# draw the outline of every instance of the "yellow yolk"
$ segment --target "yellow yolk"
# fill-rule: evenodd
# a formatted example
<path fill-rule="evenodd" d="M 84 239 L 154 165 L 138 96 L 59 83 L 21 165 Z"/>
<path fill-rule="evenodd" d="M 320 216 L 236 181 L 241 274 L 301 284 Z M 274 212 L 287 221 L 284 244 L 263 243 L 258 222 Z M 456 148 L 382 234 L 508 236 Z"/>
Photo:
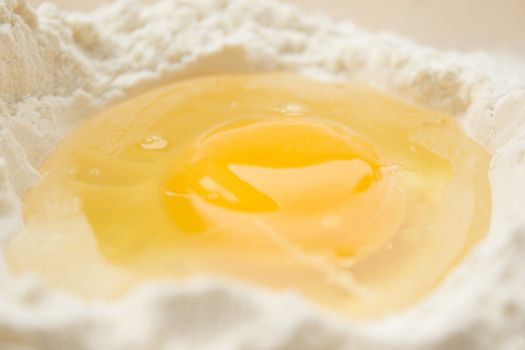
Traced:
<path fill-rule="evenodd" d="M 67 137 L 42 167 L 43 180 L 25 196 L 26 229 L 13 241 L 7 252 L 8 263 L 15 272 L 38 272 L 54 284 L 90 297 L 114 297 L 145 280 L 188 277 L 199 273 L 214 274 L 276 289 L 295 289 L 320 304 L 356 316 L 375 316 L 405 307 L 431 290 L 486 232 L 491 212 L 487 174 L 490 155 L 466 136 L 452 118 L 439 113 L 407 105 L 359 85 L 320 82 L 292 74 L 265 74 L 195 79 L 161 88 L 118 105 L 87 121 Z"/>
<path fill-rule="evenodd" d="M 382 169 L 381 159 L 371 144 L 357 135 L 339 126 L 316 120 L 283 117 L 245 119 L 227 124 L 204 135 L 175 156 L 165 174 L 166 180 L 160 185 L 169 214 L 178 228 L 186 232 L 198 234 L 222 225 L 224 238 L 230 240 L 228 244 L 240 246 L 251 243 L 252 236 L 264 235 L 262 223 L 268 225 L 285 239 L 309 251 L 353 257 L 376 248 L 390 239 L 402 224 L 405 208 L 404 198 L 391 175 L 392 169 Z"/>

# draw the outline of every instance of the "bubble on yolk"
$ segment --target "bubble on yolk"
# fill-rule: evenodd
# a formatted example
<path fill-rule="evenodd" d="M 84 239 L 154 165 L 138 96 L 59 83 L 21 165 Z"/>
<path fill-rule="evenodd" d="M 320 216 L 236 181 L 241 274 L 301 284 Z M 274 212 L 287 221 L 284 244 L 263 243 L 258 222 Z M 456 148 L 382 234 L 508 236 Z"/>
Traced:
<path fill-rule="evenodd" d="M 43 179 L 26 195 L 24 206 L 26 229 L 12 241 L 6 252 L 8 265 L 15 273 L 37 272 L 57 286 L 67 288 L 86 296 L 115 297 L 147 279 L 183 278 L 200 273 L 211 273 L 277 289 L 294 288 L 318 303 L 354 316 L 375 316 L 405 307 L 430 291 L 487 231 L 490 215 L 490 200 L 487 174 L 490 155 L 466 136 L 450 116 L 406 105 L 360 85 L 345 83 L 323 83 L 292 74 L 265 74 L 257 75 L 212 77 L 192 80 L 161 88 L 112 108 L 91 119 L 70 134 L 42 166 Z"/>

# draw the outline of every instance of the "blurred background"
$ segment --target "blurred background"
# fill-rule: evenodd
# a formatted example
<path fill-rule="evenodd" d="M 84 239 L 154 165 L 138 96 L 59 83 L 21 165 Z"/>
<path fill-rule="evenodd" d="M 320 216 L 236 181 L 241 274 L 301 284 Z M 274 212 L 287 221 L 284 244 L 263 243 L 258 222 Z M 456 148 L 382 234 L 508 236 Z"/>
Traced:
<path fill-rule="evenodd" d="M 331 16 L 336 20 L 349 19 L 358 25 L 376 31 L 387 31 L 396 32 L 422 43 L 443 49 L 452 49 L 462 51 L 486 50 L 499 55 L 518 55 L 525 63 L 525 0 L 281 0 L 310 10 L 321 11 Z M 63 9 L 89 11 L 112 0 L 46 0 Z M 42 4 L 43 0 L 27 0 L 34 5 Z M 139 0 L 148 4 L 155 0 Z"/>

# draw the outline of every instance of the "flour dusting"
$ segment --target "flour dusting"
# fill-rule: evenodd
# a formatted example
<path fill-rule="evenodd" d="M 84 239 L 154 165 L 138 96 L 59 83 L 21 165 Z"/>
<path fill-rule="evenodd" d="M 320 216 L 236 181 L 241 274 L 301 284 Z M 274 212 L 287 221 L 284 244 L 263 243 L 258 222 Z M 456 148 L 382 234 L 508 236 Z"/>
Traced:
<path fill-rule="evenodd" d="M 393 34 L 373 34 L 346 22 L 338 23 L 274 1 L 214 1 L 165 0 L 146 7 L 130 1 L 118 1 L 91 14 L 62 13 L 49 4 L 34 10 L 21 0 L 8 0 L 0 2 L 0 241 L 6 243 L 22 226 L 20 197 L 39 177 L 38 166 L 71 128 L 106 106 L 168 82 L 210 74 L 289 70 L 322 79 L 363 81 L 389 94 L 420 105 L 438 109 L 457 117 L 468 133 L 494 155 L 490 175 L 494 208 L 490 233 L 434 293 L 409 310 L 374 321 L 350 322 L 320 310 L 292 292 L 278 293 L 204 275 L 183 283 L 151 283 L 114 302 L 84 301 L 47 287 L 33 278 L 11 278 L 0 257 L 0 349 L 92 349 L 297 349 L 306 350 L 347 349 L 424 350 L 525 349 L 525 188 L 525 86 L 489 55 L 442 52 L 415 44 Z"/>

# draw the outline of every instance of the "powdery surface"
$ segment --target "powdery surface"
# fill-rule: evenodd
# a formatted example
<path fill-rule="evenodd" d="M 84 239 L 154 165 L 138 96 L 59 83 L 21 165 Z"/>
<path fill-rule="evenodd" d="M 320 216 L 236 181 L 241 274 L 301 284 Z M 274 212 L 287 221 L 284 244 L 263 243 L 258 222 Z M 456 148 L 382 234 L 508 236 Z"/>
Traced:
<path fill-rule="evenodd" d="M 426 350 L 525 349 L 525 170 L 525 84 L 520 85 L 517 73 L 507 72 L 488 56 L 441 53 L 389 34 L 371 34 L 348 23 L 335 24 L 325 18 L 304 13 L 272 1 L 162 1 L 148 8 L 129 2 L 118 2 L 91 15 L 64 14 L 49 6 L 40 7 L 36 13 L 21 1 L 7 0 L 0 3 L 0 167 L 0 240 L 6 241 L 20 226 L 20 196 L 39 177 L 36 168 L 62 137 L 79 122 L 109 104 L 167 82 L 206 74 L 278 70 L 296 71 L 324 79 L 355 79 L 364 81 L 392 95 L 456 115 L 468 133 L 494 153 L 491 175 L 494 206 L 493 221 L 490 234 L 432 295 L 409 310 L 371 322 L 353 322 L 322 312 L 292 292 L 278 294 L 222 279 L 199 277 L 184 283 L 147 284 L 115 302 L 85 302 L 53 290 L 32 279 L 12 279 L 0 260 L 0 349 L 84 350 L 243 349 L 301 350 L 372 349 Z"/>

